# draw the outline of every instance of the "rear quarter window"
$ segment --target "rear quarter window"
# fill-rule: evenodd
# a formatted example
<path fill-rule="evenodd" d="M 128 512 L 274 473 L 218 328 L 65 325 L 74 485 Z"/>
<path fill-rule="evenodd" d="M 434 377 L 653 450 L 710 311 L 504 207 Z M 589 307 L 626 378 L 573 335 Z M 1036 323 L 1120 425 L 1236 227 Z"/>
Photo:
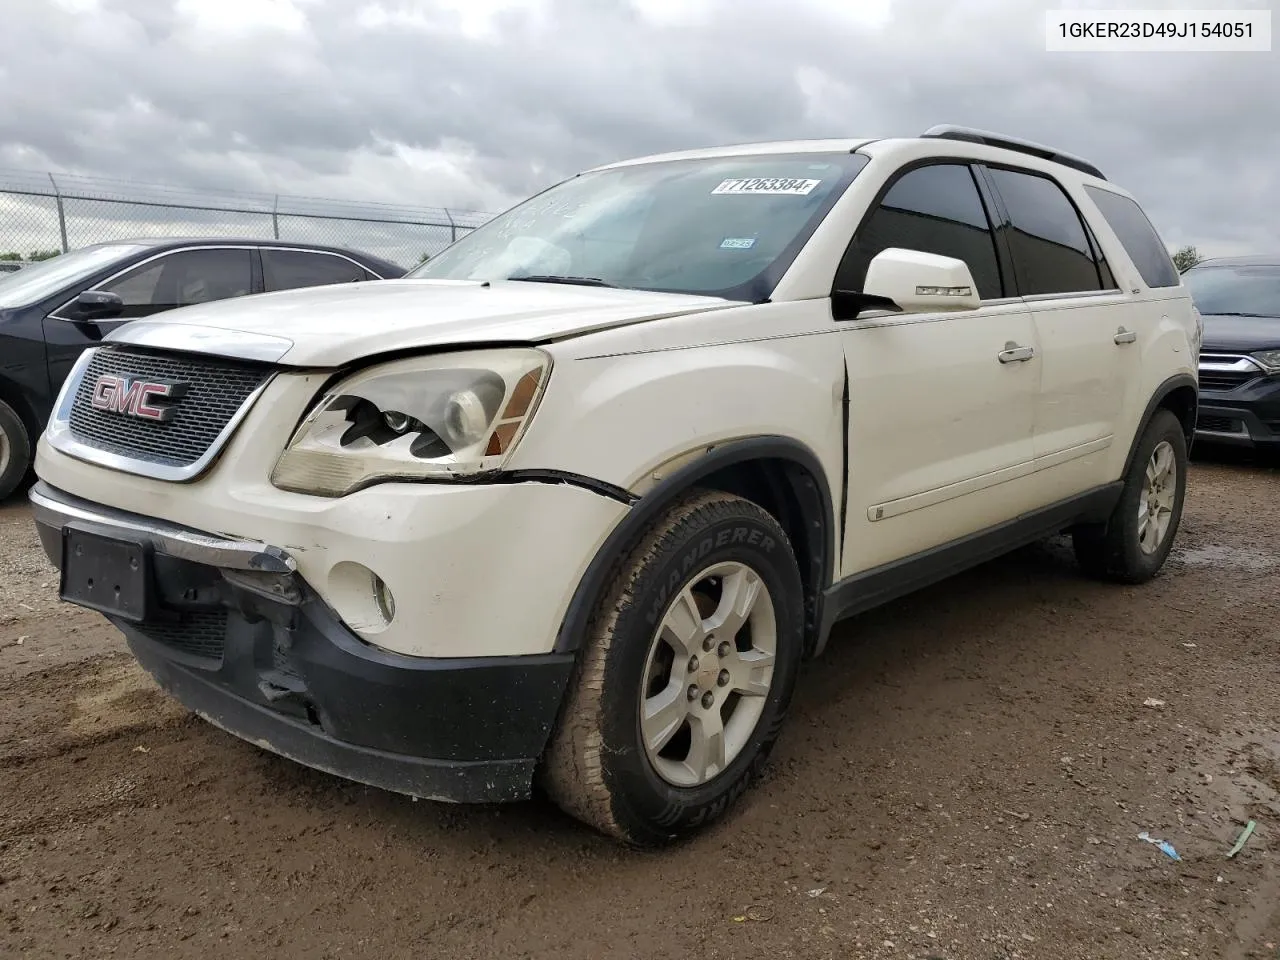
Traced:
<path fill-rule="evenodd" d="M 1140 206 L 1132 199 L 1092 185 L 1085 185 L 1085 190 L 1118 238 L 1147 286 L 1153 288 L 1179 286 L 1179 276 L 1163 242 Z"/>

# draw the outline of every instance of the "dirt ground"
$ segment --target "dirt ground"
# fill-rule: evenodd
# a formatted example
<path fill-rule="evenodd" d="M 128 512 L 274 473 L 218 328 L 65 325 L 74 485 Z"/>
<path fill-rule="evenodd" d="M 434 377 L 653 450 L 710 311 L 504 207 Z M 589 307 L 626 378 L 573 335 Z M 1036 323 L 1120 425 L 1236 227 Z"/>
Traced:
<path fill-rule="evenodd" d="M 768 777 L 732 816 L 688 845 L 655 855 L 623 851 L 538 802 L 493 810 L 437 806 L 358 787 L 280 760 L 190 717 L 153 689 L 101 618 L 56 603 L 56 579 L 38 551 L 25 505 L 0 506 L 0 957 L 61 958 L 545 958 L 656 957 L 739 958 L 1280 958 L 1280 473 L 1237 461 L 1196 464 L 1180 544 L 1163 577 L 1142 588 L 1117 588 L 1080 579 L 1060 542 L 1030 549 L 842 626 L 826 657 L 808 667 Z M 1258 827 L 1236 859 L 1226 856 L 1248 819 Z M 1142 831 L 1175 845 L 1180 862 L 1137 838 Z"/>

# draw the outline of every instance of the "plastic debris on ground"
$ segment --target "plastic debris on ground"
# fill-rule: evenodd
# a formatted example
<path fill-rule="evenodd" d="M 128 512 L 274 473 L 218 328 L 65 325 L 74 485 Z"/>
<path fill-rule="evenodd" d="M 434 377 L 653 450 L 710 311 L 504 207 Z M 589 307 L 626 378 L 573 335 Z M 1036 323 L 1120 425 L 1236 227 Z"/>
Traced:
<path fill-rule="evenodd" d="M 1238 838 L 1235 845 L 1227 855 L 1228 858 L 1234 858 L 1243 848 L 1245 844 L 1256 829 L 1256 821 L 1250 820 Z"/>
<path fill-rule="evenodd" d="M 1139 840 L 1153 845 L 1159 848 L 1165 855 L 1174 860 L 1181 861 L 1181 857 L 1173 846 L 1166 841 L 1152 837 L 1148 832 L 1144 831 L 1137 836 Z"/>

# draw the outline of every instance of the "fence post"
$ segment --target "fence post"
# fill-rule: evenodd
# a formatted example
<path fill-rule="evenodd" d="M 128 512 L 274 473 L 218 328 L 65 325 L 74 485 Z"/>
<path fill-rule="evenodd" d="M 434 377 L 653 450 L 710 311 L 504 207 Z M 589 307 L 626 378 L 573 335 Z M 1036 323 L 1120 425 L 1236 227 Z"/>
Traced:
<path fill-rule="evenodd" d="M 279 194 L 275 194 L 274 203 L 272 214 L 273 233 L 274 239 L 279 240 L 280 238 L 278 215 Z"/>
<path fill-rule="evenodd" d="M 451 237 L 451 243 L 456 242 L 457 236 L 457 226 L 448 208 L 442 208 L 450 223 Z"/>
<path fill-rule="evenodd" d="M 69 249 L 63 197 L 62 196 L 58 185 L 52 173 L 49 171 L 48 176 L 54 189 L 54 193 L 59 223 L 61 246 L 61 253 L 67 253 Z"/>

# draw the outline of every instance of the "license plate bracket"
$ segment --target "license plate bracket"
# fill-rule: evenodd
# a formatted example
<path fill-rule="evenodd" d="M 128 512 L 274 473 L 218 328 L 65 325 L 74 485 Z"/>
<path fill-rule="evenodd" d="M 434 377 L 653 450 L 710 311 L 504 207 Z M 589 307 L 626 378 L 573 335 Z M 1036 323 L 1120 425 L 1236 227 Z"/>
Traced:
<path fill-rule="evenodd" d="M 152 547 L 147 541 L 109 536 L 70 525 L 62 531 L 62 559 L 59 597 L 63 600 L 112 616 L 135 622 L 147 620 L 152 600 Z"/>

